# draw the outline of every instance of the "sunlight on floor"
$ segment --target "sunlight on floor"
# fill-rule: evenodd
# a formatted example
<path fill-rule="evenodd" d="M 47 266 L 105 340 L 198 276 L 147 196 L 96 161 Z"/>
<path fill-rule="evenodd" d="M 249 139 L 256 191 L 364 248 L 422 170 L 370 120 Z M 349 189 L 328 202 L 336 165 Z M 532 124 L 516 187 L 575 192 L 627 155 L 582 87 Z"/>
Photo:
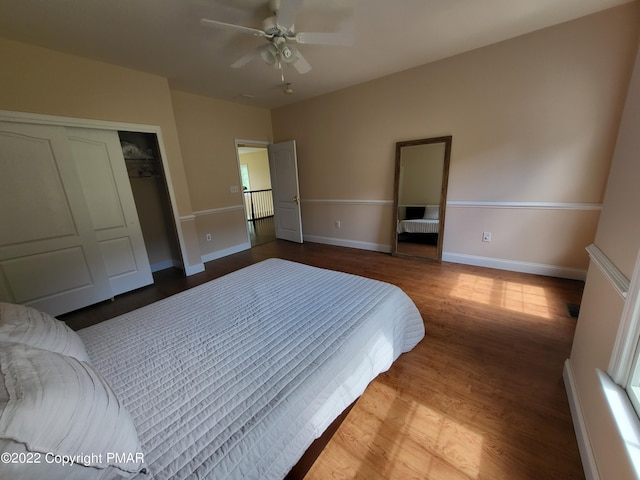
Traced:
<path fill-rule="evenodd" d="M 469 274 L 461 274 L 456 285 L 450 294 L 455 297 L 467 299 L 487 305 L 491 305 L 511 310 L 549 319 L 551 316 L 546 295 L 544 288 L 522 283 L 497 280 L 487 277 Z"/>
<path fill-rule="evenodd" d="M 396 393 L 393 389 L 378 385 L 378 387 L 386 390 L 385 395 L 390 401 L 386 407 L 386 414 L 378 417 L 385 422 L 402 423 L 399 434 L 394 438 L 384 435 L 386 441 L 383 450 L 387 457 L 382 474 L 386 478 L 402 478 L 406 473 L 406 469 L 412 462 L 407 460 L 406 454 L 411 451 L 416 462 L 413 466 L 419 471 L 429 474 L 428 478 L 446 478 L 452 475 L 457 478 L 459 472 L 470 478 L 478 478 L 480 474 L 483 440 L 482 436 L 461 424 L 422 404 L 403 395 Z M 395 460 L 398 458 L 405 458 L 402 462 Z M 378 410 L 377 415 L 384 413 Z"/>

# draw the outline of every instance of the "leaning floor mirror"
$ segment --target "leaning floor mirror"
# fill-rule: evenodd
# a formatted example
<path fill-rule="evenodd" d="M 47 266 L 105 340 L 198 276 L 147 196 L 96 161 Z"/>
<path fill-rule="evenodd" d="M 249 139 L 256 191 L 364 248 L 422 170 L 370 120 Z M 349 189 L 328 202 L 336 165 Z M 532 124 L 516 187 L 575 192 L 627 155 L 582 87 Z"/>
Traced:
<path fill-rule="evenodd" d="M 442 251 L 449 166 L 452 138 L 451 136 L 396 142 L 395 197 L 395 206 L 396 218 L 393 234 L 393 255 L 413 257 L 439 262 L 442 258 Z"/>

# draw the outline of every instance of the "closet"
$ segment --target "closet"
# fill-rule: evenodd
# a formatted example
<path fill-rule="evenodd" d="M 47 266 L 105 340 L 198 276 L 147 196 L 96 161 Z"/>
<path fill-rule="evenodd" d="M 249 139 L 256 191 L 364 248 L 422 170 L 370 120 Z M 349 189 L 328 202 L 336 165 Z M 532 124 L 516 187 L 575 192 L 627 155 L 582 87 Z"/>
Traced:
<path fill-rule="evenodd" d="M 12 122 L 0 122 L 0 300 L 29 305 L 54 315 L 77 309 L 153 282 L 149 259 L 118 131 Z"/>
<path fill-rule="evenodd" d="M 118 131 L 130 185 L 132 190 L 152 272 L 172 268 L 182 268 L 180 249 L 173 219 L 173 214 L 169 198 L 168 188 L 161 159 L 157 136 L 152 133 Z"/>

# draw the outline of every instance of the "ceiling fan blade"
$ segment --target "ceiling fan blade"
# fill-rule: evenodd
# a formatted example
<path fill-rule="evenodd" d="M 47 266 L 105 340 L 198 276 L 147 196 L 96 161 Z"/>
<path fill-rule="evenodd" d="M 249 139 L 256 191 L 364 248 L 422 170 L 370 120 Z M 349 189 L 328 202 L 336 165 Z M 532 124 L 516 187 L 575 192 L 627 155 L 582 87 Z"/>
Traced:
<path fill-rule="evenodd" d="M 237 69 L 243 67 L 250 62 L 255 59 L 260 57 L 262 46 L 249 53 L 243 56 L 237 60 L 232 64 L 231 63 L 231 68 Z"/>
<path fill-rule="evenodd" d="M 263 37 L 267 36 L 265 32 L 261 30 L 249 27 L 221 22 L 219 21 L 202 18 L 200 22 L 203 26 L 218 28 L 224 28 L 229 30 L 233 30 L 240 33 L 250 34 L 256 36 Z"/>
<path fill-rule="evenodd" d="M 300 32 L 295 35 L 295 39 L 297 43 L 304 44 L 326 45 L 337 46 L 352 46 L 355 42 L 355 37 L 352 33 L 346 32 L 325 33 L 323 32 Z"/>
<path fill-rule="evenodd" d="M 289 29 L 294 23 L 295 16 L 300 7 L 302 0 L 280 0 L 280 4 L 279 8 L 277 12 L 277 23 L 280 27 L 284 27 L 285 29 Z"/>
<path fill-rule="evenodd" d="M 302 55 L 298 50 L 297 54 L 297 58 L 296 61 L 292 63 L 292 65 L 296 70 L 298 73 L 303 74 L 308 72 L 311 70 L 311 66 L 308 62 Z"/>

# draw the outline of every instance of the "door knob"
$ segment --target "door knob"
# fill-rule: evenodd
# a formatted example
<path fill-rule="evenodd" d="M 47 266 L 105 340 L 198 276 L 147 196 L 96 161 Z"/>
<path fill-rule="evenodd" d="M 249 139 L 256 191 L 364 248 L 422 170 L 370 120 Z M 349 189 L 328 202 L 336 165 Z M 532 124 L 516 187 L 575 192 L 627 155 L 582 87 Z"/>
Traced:
<path fill-rule="evenodd" d="M 297 195 L 294 195 L 293 200 L 297 205 L 299 202 L 299 200 Z"/>

